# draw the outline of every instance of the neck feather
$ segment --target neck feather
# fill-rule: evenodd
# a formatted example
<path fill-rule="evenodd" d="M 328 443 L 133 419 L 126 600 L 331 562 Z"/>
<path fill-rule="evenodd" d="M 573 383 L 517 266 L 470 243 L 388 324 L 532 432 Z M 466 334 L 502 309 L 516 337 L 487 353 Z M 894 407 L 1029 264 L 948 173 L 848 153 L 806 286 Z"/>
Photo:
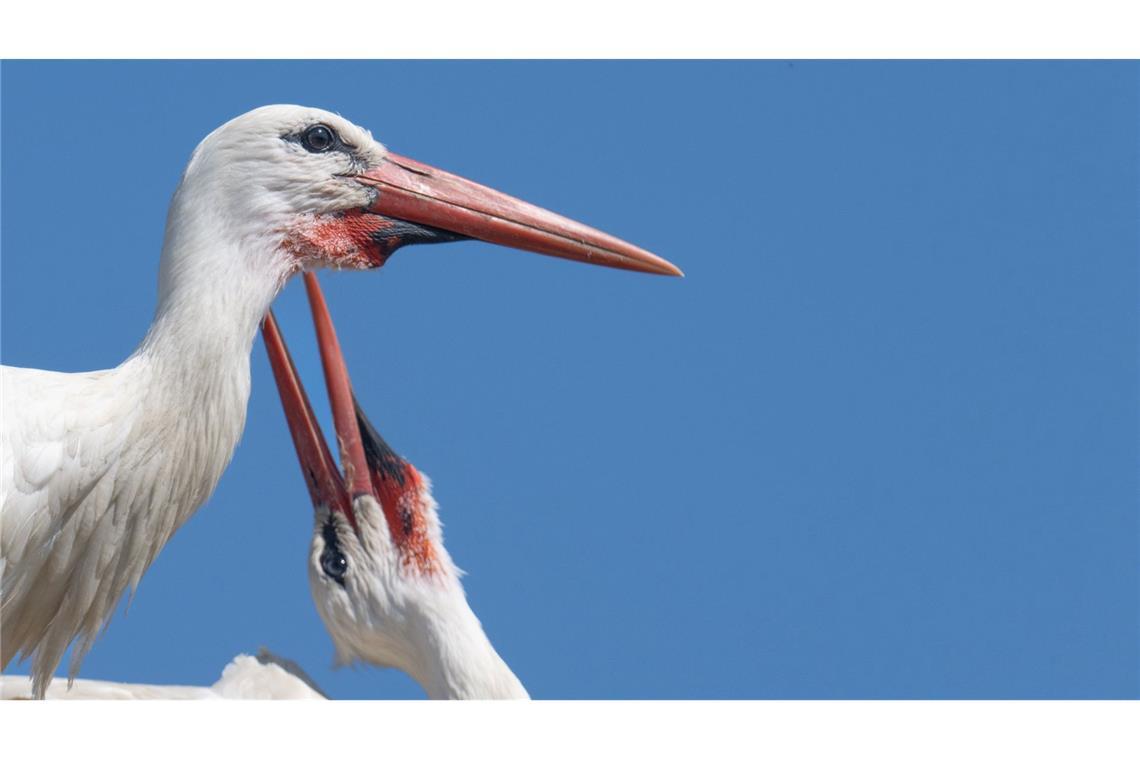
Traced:
<path fill-rule="evenodd" d="M 273 300 L 296 268 L 296 263 L 280 249 L 280 240 L 274 235 L 223 235 L 217 230 L 225 227 L 209 212 L 195 208 L 186 201 L 181 188 L 172 204 L 160 269 L 157 307 L 150 330 L 136 353 L 170 364 L 196 363 L 198 372 L 209 371 L 208 361 L 230 365 L 236 360 L 246 362 L 260 323 Z"/>
<path fill-rule="evenodd" d="M 431 699 L 528 699 L 528 694 L 519 680 L 495 650 L 463 595 L 462 588 L 425 613 L 424 630 L 421 642 L 425 651 L 409 671 Z"/>
<path fill-rule="evenodd" d="M 226 466 L 243 431 L 250 388 L 250 353 L 261 319 L 291 272 L 287 258 L 274 249 L 271 240 L 227 238 L 217 232 L 219 224 L 210 214 L 187 209 L 180 189 L 172 205 L 160 267 L 158 301 L 151 327 L 132 357 L 123 365 L 137 381 L 132 390 L 149 424 L 140 427 L 139 448 L 154 447 L 184 462 L 193 460 L 195 477 L 185 482 L 175 525 L 180 524 L 209 495 Z M 152 463 L 157 468 L 169 466 L 163 456 Z"/>

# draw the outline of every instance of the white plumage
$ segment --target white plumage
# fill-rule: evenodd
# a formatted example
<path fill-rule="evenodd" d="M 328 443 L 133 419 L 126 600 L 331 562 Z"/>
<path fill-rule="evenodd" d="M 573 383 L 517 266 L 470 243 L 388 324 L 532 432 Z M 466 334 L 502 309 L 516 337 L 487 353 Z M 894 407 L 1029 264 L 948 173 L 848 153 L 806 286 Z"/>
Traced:
<path fill-rule="evenodd" d="M 430 699 L 528 699 L 528 692 L 497 652 L 468 603 L 460 579 L 461 573 L 444 549 L 441 536 L 435 546 L 440 563 L 433 574 L 422 573 L 404 561 L 379 503 L 370 495 L 362 495 L 352 501 L 358 529 L 354 531 L 343 518 L 324 507 L 317 508 L 309 566 L 310 585 L 315 604 L 335 644 L 338 663 L 347 664 L 357 661 L 402 670 L 419 683 Z M 328 577 L 319 558 L 328 546 L 324 527 L 332 525 L 337 535 L 337 544 L 346 558 L 348 569 L 343 587 Z M 437 535 L 436 505 L 425 477 L 418 497 L 421 508 L 427 510 Z"/>
<path fill-rule="evenodd" d="M 153 381 L 158 373 L 144 357 L 136 356 L 113 371 L 69 375 L 13 368 L 4 368 L 3 488 L 2 543 L 4 557 L 2 627 L 4 665 L 18 651 L 35 654 L 37 685 L 42 687 L 74 636 L 82 637 L 73 655 L 74 672 L 125 588 L 134 587 L 165 542 L 207 496 L 222 473 L 241 431 L 248 389 L 248 367 L 237 369 L 206 410 L 178 412 L 181 405 L 168 403 L 166 390 Z M 191 465 L 171 453 L 182 451 Z"/>
<path fill-rule="evenodd" d="M 326 699 L 324 695 L 307 675 L 294 663 L 262 650 L 257 656 L 239 655 L 225 667 L 218 681 L 207 687 L 196 686 L 131 684 L 78 678 L 71 684 L 56 681 L 50 684 L 43 696 L 50 700 L 126 700 L 271 699 Z M 24 676 L 0 676 L 0 700 L 34 699 L 32 678 Z"/>
<path fill-rule="evenodd" d="M 430 481 L 385 442 L 356 402 L 341 351 L 315 275 L 307 272 L 305 280 L 313 313 L 345 477 L 332 459 L 272 314 L 264 326 L 265 342 L 298 456 L 313 501 L 315 520 L 309 560 L 310 587 L 317 609 L 335 644 L 339 663 L 359 661 L 399 669 L 414 678 L 432 699 L 527 699 L 526 689 L 495 650 L 466 599 L 458 570 L 445 546 Z"/>
<path fill-rule="evenodd" d="M 272 314 L 264 326 L 267 349 L 314 506 L 314 529 L 308 561 L 310 588 L 319 613 L 335 645 L 339 665 L 359 661 L 402 670 L 420 683 L 429 697 L 437 699 L 526 699 L 527 691 L 493 647 L 466 599 L 459 572 L 446 548 L 429 480 L 389 447 L 351 398 L 348 376 L 325 303 L 313 274 L 305 275 L 334 411 L 334 421 L 345 461 L 359 465 L 347 487 L 325 443 Z M 318 698 L 322 696 L 299 667 L 263 652 L 257 659 L 239 655 L 212 687 L 158 686 L 80 680 L 68 685 L 53 683 L 41 694 L 30 677 L 0 677 L 0 695 L 5 698 L 104 699 Z"/>
<path fill-rule="evenodd" d="M 272 315 L 264 325 L 267 349 L 314 506 L 314 528 L 308 560 L 310 588 L 318 611 L 335 645 L 338 665 L 361 661 L 383 667 L 395 667 L 412 676 L 432 699 L 527 699 L 526 689 L 495 650 L 466 599 L 458 570 L 446 549 L 429 480 L 387 446 L 357 405 L 349 412 L 344 403 L 346 396 L 329 391 L 344 459 L 363 464 L 350 478 L 353 497 L 331 458 Z M 224 671 L 221 679 L 211 687 L 159 686 L 80 680 L 68 685 L 53 682 L 42 696 L 51 699 L 294 699 L 323 697 L 299 666 L 263 652 L 256 658 L 240 655 Z M 306 275 L 329 385 L 348 391 L 348 377 L 315 276 Z M 36 692 L 30 677 L 0 676 L 0 696 L 7 699 L 32 697 Z"/>
<path fill-rule="evenodd" d="M 171 202 L 160 265 L 157 306 L 151 327 L 135 353 L 114 370 L 72 374 L 6 367 L 2 371 L 3 411 L 0 457 L 0 669 L 19 656 L 33 658 L 33 692 L 42 696 L 69 643 L 77 639 L 69 673 L 73 675 L 126 588 L 134 588 L 163 545 L 212 493 L 241 435 L 250 388 L 249 353 L 258 325 L 287 278 L 304 268 L 378 268 L 400 245 L 472 237 L 546 254 L 639 271 L 680 275 L 678 268 L 635 246 L 437 169 L 391 154 L 364 130 L 329 112 L 295 106 L 266 106 L 232 120 L 208 136 L 194 152 Z"/>
<path fill-rule="evenodd" d="M 207 137 L 193 155 L 172 201 L 161 260 L 157 312 L 145 339 L 133 355 L 113 370 L 72 374 L 3 367 L 0 533 L 0 663 L 4 668 L 18 654 L 32 657 L 36 693 L 42 694 L 69 643 L 78 636 L 71 667 L 72 676 L 125 589 L 135 585 L 171 535 L 210 495 L 226 466 L 243 429 L 250 384 L 249 353 L 261 318 L 286 279 L 304 264 L 283 247 L 299 215 L 367 205 L 372 193 L 360 184 L 334 181 L 333 174 L 350 170 L 351 158 L 310 155 L 280 138 L 315 122 L 329 123 L 364 146 L 373 160 L 382 160 L 384 150 L 362 130 L 330 113 L 290 106 L 260 108 L 228 123 Z"/>

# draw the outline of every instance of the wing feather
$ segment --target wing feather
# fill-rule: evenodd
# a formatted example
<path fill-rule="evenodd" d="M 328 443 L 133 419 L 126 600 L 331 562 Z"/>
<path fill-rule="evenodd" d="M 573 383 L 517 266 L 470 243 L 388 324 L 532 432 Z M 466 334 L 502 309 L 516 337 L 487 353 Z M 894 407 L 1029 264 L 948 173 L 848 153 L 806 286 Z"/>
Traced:
<path fill-rule="evenodd" d="M 70 374 L 3 366 L 0 376 L 3 420 L 0 441 L 0 563 L 0 666 L 5 667 L 19 653 L 50 663 L 49 676 L 76 633 L 97 632 L 108 610 L 95 603 L 102 573 L 115 556 L 125 524 L 112 518 L 130 504 L 114 489 L 124 447 L 139 413 L 139 406 L 126 403 L 124 394 L 110 391 L 121 386 L 123 368 L 97 372 Z M 79 627 L 64 619 L 77 615 Z"/>

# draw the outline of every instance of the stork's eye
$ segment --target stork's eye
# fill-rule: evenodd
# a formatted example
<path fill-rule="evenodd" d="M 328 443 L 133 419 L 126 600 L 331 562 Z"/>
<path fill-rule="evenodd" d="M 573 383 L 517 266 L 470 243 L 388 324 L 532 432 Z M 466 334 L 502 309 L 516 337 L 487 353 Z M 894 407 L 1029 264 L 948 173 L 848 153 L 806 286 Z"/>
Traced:
<path fill-rule="evenodd" d="M 322 525 L 322 535 L 324 546 L 319 559 L 320 566 L 323 573 L 328 577 L 344 587 L 344 578 L 348 568 L 348 562 L 340 547 L 336 530 L 331 518 Z"/>
<path fill-rule="evenodd" d="M 302 143 L 306 150 L 315 153 L 319 153 L 326 152 L 334 147 L 336 143 L 336 139 L 332 130 L 328 127 L 322 124 L 317 124 L 307 129 L 302 136 Z"/>
<path fill-rule="evenodd" d="M 327 543 L 320 557 L 320 562 L 322 570 L 327 576 L 344 587 L 344 578 L 348 564 L 346 559 L 342 553 L 332 544 Z"/>

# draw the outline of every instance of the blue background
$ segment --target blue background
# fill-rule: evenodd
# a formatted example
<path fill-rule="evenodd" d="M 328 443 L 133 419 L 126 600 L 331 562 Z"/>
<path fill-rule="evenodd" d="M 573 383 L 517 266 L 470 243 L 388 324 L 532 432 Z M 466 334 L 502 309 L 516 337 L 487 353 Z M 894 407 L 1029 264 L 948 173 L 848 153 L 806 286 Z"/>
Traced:
<path fill-rule="evenodd" d="M 1138 65 L 1133 63 L 730 63 L 576 62 L 4 63 L 2 72 L 3 362 L 72 371 L 114 366 L 132 351 L 151 318 L 166 205 L 193 146 L 218 124 L 256 105 L 291 101 L 341 111 L 397 151 L 472 178 L 629 239 L 678 263 L 688 278 L 675 280 L 604 270 L 473 243 L 405 249 L 380 272 L 322 275 L 360 397 L 382 433 L 435 481 L 450 551 L 465 570 L 468 595 L 496 647 L 536 697 L 1014 698 L 1140 697 L 1140 526 L 1138 522 L 1138 166 Z M 127 681 L 210 684 L 233 655 L 264 645 L 299 662 L 335 697 L 420 696 L 404 675 L 370 668 L 331 670 L 332 646 L 311 603 L 305 572 L 311 513 L 260 343 L 256 345 L 246 434 L 214 497 L 172 540 L 87 659 L 82 676 Z M 294 280 L 275 306 L 305 379 L 326 411 L 302 287 Z"/>

